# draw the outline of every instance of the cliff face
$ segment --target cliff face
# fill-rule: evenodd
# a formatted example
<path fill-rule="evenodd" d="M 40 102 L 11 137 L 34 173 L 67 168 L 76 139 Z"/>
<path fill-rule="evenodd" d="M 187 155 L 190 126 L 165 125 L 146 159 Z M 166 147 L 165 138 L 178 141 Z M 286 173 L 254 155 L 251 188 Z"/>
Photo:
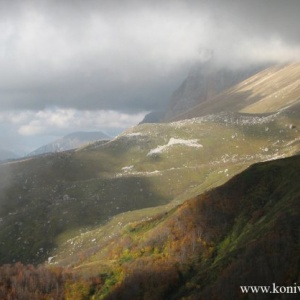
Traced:
<path fill-rule="evenodd" d="M 212 98 L 223 91 L 244 80 L 257 72 L 263 68 L 262 66 L 253 66 L 240 69 L 235 69 L 221 68 L 216 66 L 212 58 L 203 63 L 194 66 L 187 77 L 177 90 L 175 90 L 170 100 L 169 106 L 166 112 L 164 120 L 167 121 L 171 120 L 178 115 L 187 111 L 199 104 Z"/>

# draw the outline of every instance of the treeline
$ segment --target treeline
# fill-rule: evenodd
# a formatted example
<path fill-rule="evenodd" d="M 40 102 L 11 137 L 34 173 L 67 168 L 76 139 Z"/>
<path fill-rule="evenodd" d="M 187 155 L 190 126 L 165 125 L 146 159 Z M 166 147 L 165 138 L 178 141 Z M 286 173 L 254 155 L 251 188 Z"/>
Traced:
<path fill-rule="evenodd" d="M 17 263 L 13 264 L 7 264 L 0 266 L 0 299 L 41 299 L 64 299 L 64 287 L 65 281 L 71 279 L 71 274 L 67 273 L 60 268 L 48 269 L 42 266 L 24 265 L 21 263 Z"/>
<path fill-rule="evenodd" d="M 93 287 L 101 282 L 100 278 L 92 278 L 84 279 L 70 270 L 65 268 L 55 267 L 46 267 L 42 265 L 36 266 L 23 264 L 19 262 L 14 264 L 6 264 L 0 266 L 0 300 L 62 300 L 66 299 L 73 300 L 79 300 L 90 299 L 90 296 L 93 292 Z"/>

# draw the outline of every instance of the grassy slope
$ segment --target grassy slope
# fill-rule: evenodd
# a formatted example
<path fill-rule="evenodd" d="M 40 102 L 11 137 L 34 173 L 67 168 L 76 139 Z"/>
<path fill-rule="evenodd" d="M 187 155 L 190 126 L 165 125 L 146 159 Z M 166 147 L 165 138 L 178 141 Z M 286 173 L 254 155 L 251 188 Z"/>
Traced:
<path fill-rule="evenodd" d="M 104 144 L 94 144 L 80 150 L 45 156 L 0 165 L 0 263 L 21 260 L 25 262 L 41 262 L 55 256 L 50 263 L 72 266 L 84 275 L 101 273 L 101 284 L 95 289 L 96 299 L 106 295 L 110 299 L 119 299 L 124 291 L 136 292 L 133 296 L 137 299 L 142 295 L 151 299 L 165 299 L 165 295 L 177 299 L 184 295 L 192 298 L 202 294 L 204 299 L 211 298 L 226 288 L 235 296 L 238 292 L 234 283 L 243 277 L 245 283 L 256 274 L 254 269 L 246 274 L 243 270 L 251 268 L 246 259 L 252 260 L 257 271 L 262 263 L 259 279 L 266 278 L 284 284 L 299 279 L 297 266 L 298 236 L 298 203 L 299 157 L 256 165 L 218 190 L 209 190 L 225 182 L 233 176 L 253 163 L 292 155 L 299 152 L 300 106 L 293 93 L 289 93 L 290 98 L 285 98 L 276 109 L 288 106 L 280 112 L 260 114 L 249 114 L 233 112 L 216 114 L 167 124 L 146 124 L 132 128 L 111 142 Z M 192 147 L 178 144 L 166 147 L 171 138 L 193 141 L 204 147 Z M 231 93 L 232 105 L 241 100 L 238 87 Z M 253 109 L 255 101 L 263 99 L 257 96 L 248 98 L 247 107 Z M 282 256 L 288 263 L 284 270 L 274 262 Z M 176 208 L 180 203 L 205 191 L 210 191 L 198 197 Z M 258 84 L 256 77 L 248 82 L 253 85 L 250 95 Z M 265 84 L 272 75 L 269 69 L 265 75 Z M 298 72 L 290 69 L 292 78 L 296 80 Z M 162 146 L 165 151 L 147 155 Z M 269 99 L 257 103 L 266 103 L 265 108 L 271 107 Z M 277 232 L 287 235 L 287 239 L 278 236 Z M 279 270 L 279 277 L 274 276 L 274 270 Z M 282 251 L 286 243 L 290 251 Z M 264 256 L 262 249 L 267 249 L 268 256 Z M 256 252 L 258 259 L 252 259 Z"/>
<path fill-rule="evenodd" d="M 239 285 L 270 285 L 274 282 L 281 286 L 292 285 L 300 280 L 299 253 L 300 224 L 299 220 L 300 174 L 300 156 L 257 164 L 233 178 L 221 187 L 212 190 L 190 200 L 170 211 L 150 220 L 132 224 L 124 228 L 121 236 L 113 238 L 102 249 L 95 250 L 75 268 L 86 274 L 98 272 L 104 280 L 94 291 L 95 299 L 247 299 L 239 290 Z M 264 299 L 273 299 L 271 295 L 260 296 Z"/>
<path fill-rule="evenodd" d="M 218 95 L 215 98 L 200 104 L 189 111 L 175 118 L 177 120 L 191 118 L 224 111 L 233 111 L 253 114 L 272 113 L 296 104 L 300 101 L 299 95 L 300 91 L 300 63 L 293 63 L 291 64 L 271 67 L 258 73 L 246 80 Z"/>
<path fill-rule="evenodd" d="M 38 157 L 20 162 L 5 164 L 0 167 L 1 176 L 0 237 L 0 255 L 2 263 L 20 259 L 24 262 L 40 262 L 51 256 L 58 255 L 57 260 L 65 259 L 73 253 L 95 244 L 88 242 L 79 243 L 80 247 L 70 249 L 66 246 L 66 242 L 78 235 L 92 229 L 99 230 L 98 226 L 106 224 L 112 217 L 121 214 L 117 219 L 126 219 L 126 223 L 135 221 L 171 208 L 186 199 L 224 182 L 238 172 L 255 162 L 293 154 L 299 149 L 298 130 L 300 126 L 297 115 L 292 115 L 295 128 L 290 129 L 291 113 L 284 113 L 260 117 L 235 114 L 223 114 L 167 124 L 146 124 L 135 127 L 107 144 L 93 145 L 78 151 Z M 165 148 L 164 152 L 148 155 L 151 150 L 168 143 L 171 138 L 193 140 L 204 147 L 191 147 L 183 145 L 175 145 Z M 101 241 L 107 238 L 108 234 L 101 234 L 90 239 Z M 150 209 L 133 212 L 133 211 L 146 208 Z"/>
<path fill-rule="evenodd" d="M 25 266 L 19 263 L 1 266 L 0 271 L 0 294 L 3 299 L 53 299 L 147 299 L 151 300 L 176 299 L 274 299 L 274 294 L 241 294 L 240 285 L 262 285 L 269 286 L 275 283 L 279 287 L 294 287 L 300 278 L 299 257 L 300 224 L 299 220 L 300 174 L 300 155 L 289 158 L 256 164 L 234 177 L 225 184 L 193 198 L 170 210 L 153 217 L 121 227 L 120 233 L 89 250 L 86 256 L 82 255 L 80 262 L 67 269 L 50 266 Z M 297 294 L 288 294 L 286 299 L 297 299 Z"/>
<path fill-rule="evenodd" d="M 283 68 L 279 67 L 267 70 L 230 90 L 219 110 L 235 109 L 233 105 L 241 102 L 241 94 L 246 105 L 254 105 L 258 95 L 269 95 L 274 88 L 286 93 L 279 107 L 287 106 L 294 101 L 293 105 L 279 113 L 254 115 L 235 113 L 222 113 L 166 124 L 145 124 L 129 130 L 107 144 L 97 143 L 83 149 L 3 164 L 0 167 L 0 262 L 8 262 L 18 260 L 25 262 L 42 262 L 50 256 L 58 255 L 57 260 L 64 259 L 72 253 L 66 246 L 66 242 L 82 233 L 93 229 L 97 230 L 116 216 L 112 223 L 119 219 L 131 222 L 165 211 L 193 196 L 222 183 L 251 164 L 257 162 L 291 155 L 299 151 L 300 110 L 293 92 L 297 86 L 299 64 L 292 64 Z M 199 148 L 180 144 L 166 147 L 171 139 L 192 140 Z M 163 146 L 165 150 L 149 155 L 153 150 Z M 214 112 L 214 105 L 219 101 L 212 101 L 209 108 Z M 101 235 L 100 241 L 107 238 L 107 234 Z M 243 97 L 251 90 L 250 98 Z M 275 94 L 272 104 L 277 99 Z M 270 106 L 268 100 L 265 108 Z"/>
<path fill-rule="evenodd" d="M 159 157 L 150 158 L 145 155 L 150 148 L 145 149 L 144 155 L 139 156 L 137 151 L 134 156 L 137 162 L 133 164 L 133 168 L 124 172 L 122 176 L 126 178 L 138 174 L 153 183 L 152 188 L 161 194 L 165 191 L 171 192 L 176 190 L 177 196 L 167 205 L 149 208 L 132 212 L 126 212 L 113 218 L 105 227 L 98 227 L 79 236 L 67 240 L 65 236 L 61 241 L 60 246 L 52 255 L 57 255 L 56 261 L 62 260 L 64 264 L 72 263 L 77 260 L 87 252 L 91 251 L 114 236 L 119 234 L 119 230 L 128 223 L 148 218 L 171 209 L 176 205 L 191 197 L 222 183 L 254 162 L 271 159 L 296 153 L 299 149 L 298 129 L 289 129 L 287 116 L 259 118 L 255 122 L 249 123 L 252 118 L 230 114 L 224 122 L 224 116 L 212 119 L 201 119 L 171 124 L 151 125 L 145 125 L 132 129 L 127 135 L 146 133 L 152 127 L 152 134 L 161 132 L 165 133 L 165 140 L 156 144 L 163 145 L 172 136 L 191 138 L 197 137 L 204 148 L 185 148 L 181 146 L 172 147 L 165 153 L 161 153 Z M 160 172 L 153 175 L 142 173 L 147 170 Z M 177 150 L 182 151 L 183 155 L 178 154 Z M 153 182 L 154 178 L 158 182 Z M 151 164 L 147 165 L 150 160 Z"/>

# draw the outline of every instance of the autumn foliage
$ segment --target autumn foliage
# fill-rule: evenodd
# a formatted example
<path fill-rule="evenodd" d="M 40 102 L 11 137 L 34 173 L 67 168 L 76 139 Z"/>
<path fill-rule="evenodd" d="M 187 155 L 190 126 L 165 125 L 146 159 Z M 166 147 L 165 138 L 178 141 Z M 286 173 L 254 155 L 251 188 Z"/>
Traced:
<path fill-rule="evenodd" d="M 117 300 L 121 299 L 148 300 L 181 299 L 249 299 L 239 291 L 239 285 L 268 285 L 274 282 L 281 285 L 292 285 L 300 280 L 299 258 L 300 222 L 300 167 L 300 157 L 255 165 L 222 186 L 187 201 L 167 213 L 158 215 L 150 220 L 133 223 L 124 228 L 121 235 L 117 236 L 105 245 L 105 256 L 101 258 L 107 262 L 105 269 L 99 269 L 96 275 L 85 271 L 83 276 L 72 270 L 51 267 L 16 264 L 0 266 L 0 299 L 60 299 L 75 300 L 96 299 Z M 266 295 L 263 299 L 273 299 Z"/>

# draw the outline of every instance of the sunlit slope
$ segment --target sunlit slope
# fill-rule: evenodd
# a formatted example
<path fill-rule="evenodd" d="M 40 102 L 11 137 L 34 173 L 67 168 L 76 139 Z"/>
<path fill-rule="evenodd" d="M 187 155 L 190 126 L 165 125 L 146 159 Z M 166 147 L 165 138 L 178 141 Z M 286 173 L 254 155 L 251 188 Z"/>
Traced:
<path fill-rule="evenodd" d="M 300 156 L 261 163 L 252 166 L 223 185 L 187 201 L 170 211 L 142 222 L 132 223 L 122 229 L 119 235 L 102 244 L 98 243 L 92 250 L 82 255 L 82 261 L 73 268 L 83 274 L 101 274 L 102 281 L 92 290 L 95 299 L 224 299 L 246 299 L 240 290 L 240 285 L 271 285 L 273 281 L 280 286 L 290 286 L 299 281 L 299 249 L 300 227 L 299 217 L 300 177 Z M 97 233 L 93 231 L 95 240 Z M 94 237 L 91 232 L 89 238 Z M 73 239 L 73 243 L 80 242 Z"/>
<path fill-rule="evenodd" d="M 173 118 L 177 120 L 196 117 L 208 114 L 217 113 L 225 111 L 231 111 L 256 114 L 272 113 L 292 106 L 300 102 L 300 63 L 291 63 L 291 64 L 275 66 L 269 68 L 256 74 L 213 98 L 194 107 L 188 112 Z"/>
<path fill-rule="evenodd" d="M 1 263 L 20 260 L 24 262 L 40 262 L 53 255 L 64 241 L 81 233 L 105 223 L 118 214 L 128 212 L 127 223 L 143 217 L 147 214 L 129 213 L 140 209 L 158 207 L 149 211 L 148 216 L 166 209 L 163 205 L 170 204 L 169 208 L 193 196 L 222 183 L 252 163 L 291 155 L 299 151 L 299 111 L 287 111 L 261 116 L 225 113 L 166 124 L 144 124 L 130 129 L 109 143 L 96 143 L 83 149 L 38 157 L 0 165 L 1 180 L 0 207 L 0 253 Z"/>
<path fill-rule="evenodd" d="M 298 128 L 300 124 L 295 121 L 291 127 L 291 118 L 285 113 L 262 116 L 251 116 L 232 113 L 228 114 L 214 115 L 196 119 L 166 124 L 146 125 L 138 126 L 126 132 L 110 143 L 102 146 L 91 146 L 74 154 L 77 158 L 81 157 L 91 161 L 101 154 L 110 157 L 114 157 L 115 171 L 109 175 L 112 182 L 116 180 L 125 181 L 124 185 L 115 185 L 115 190 L 123 195 L 114 194 L 114 201 L 104 194 L 110 193 L 108 189 L 101 191 L 104 200 L 123 209 L 110 211 L 107 216 L 116 216 L 105 228 L 96 227 L 94 232 L 86 231 L 86 234 L 78 237 L 62 234 L 58 240 L 58 248 L 50 255 L 58 255 L 53 261 L 75 261 L 90 247 L 96 247 L 109 239 L 128 223 L 146 218 L 167 210 L 189 198 L 223 183 L 235 174 L 253 163 L 287 156 L 299 152 L 299 135 Z M 134 206 L 141 208 L 153 207 L 145 210 L 132 211 Z M 105 220 L 100 214 L 100 207 L 98 220 Z M 93 179 L 97 183 L 103 179 Z M 166 206 L 154 206 L 170 203 Z M 98 214 L 95 209 L 92 214 Z M 116 215 L 120 212 L 125 212 L 121 215 Z M 94 189 L 93 193 L 100 193 Z M 96 165 L 96 160 L 91 165 Z"/>

